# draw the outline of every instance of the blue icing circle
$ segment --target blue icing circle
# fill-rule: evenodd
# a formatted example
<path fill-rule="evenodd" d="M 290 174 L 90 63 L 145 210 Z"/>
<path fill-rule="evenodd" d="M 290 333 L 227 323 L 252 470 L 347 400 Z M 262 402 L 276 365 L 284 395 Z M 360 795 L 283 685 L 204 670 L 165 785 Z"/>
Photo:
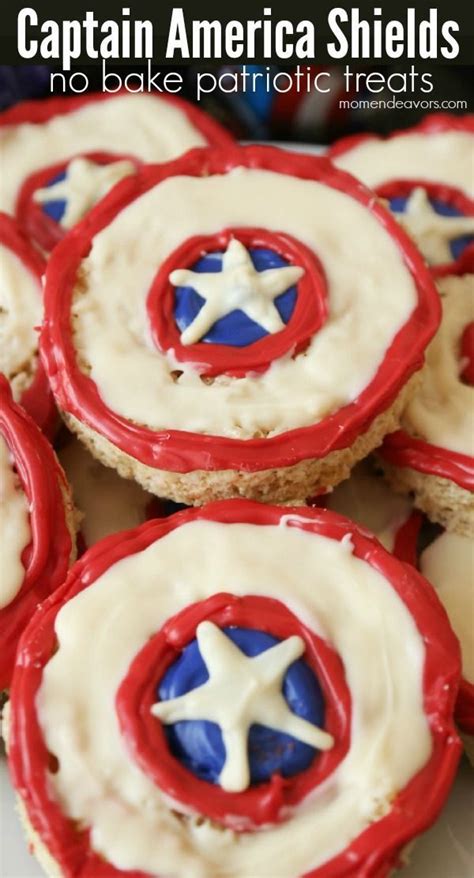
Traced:
<path fill-rule="evenodd" d="M 225 750 L 220 729 L 217 724 L 207 721 L 186 720 L 163 726 L 172 754 L 197 777 L 208 782 L 217 783 L 225 761 Z M 288 735 L 254 723 L 249 730 L 248 752 L 252 785 L 266 781 L 275 773 L 290 777 L 306 769 L 318 751 Z M 297 715 L 323 728 L 325 711 L 324 697 L 317 678 L 304 660 L 299 659 L 289 666 L 283 682 L 283 694 L 291 710 Z M 180 696 L 203 684 L 209 676 L 199 650 L 197 640 L 193 640 L 183 651 L 180 656 L 168 669 L 157 688 L 159 700 L 166 700 Z M 255 656 L 280 642 L 277 638 L 260 631 L 236 627 L 227 627 L 222 630 L 247 656 Z"/>
<path fill-rule="evenodd" d="M 43 212 L 47 214 L 51 219 L 58 223 L 62 220 L 66 210 L 66 199 L 58 199 L 45 202 L 41 205 Z M 48 188 L 59 182 L 61 182 L 67 178 L 67 171 L 65 170 L 56 175 L 48 181 L 45 188 Z"/>
<path fill-rule="evenodd" d="M 200 341 L 236 347 L 246 347 L 268 335 L 268 332 L 239 309 L 233 311 L 217 321 Z M 175 321 L 181 333 L 192 323 L 204 304 L 204 299 L 191 287 L 177 287 L 175 291 L 175 305 L 174 309 Z M 249 253 L 255 268 L 259 271 L 287 266 L 291 264 L 277 253 L 267 248 L 249 248 Z M 293 286 L 275 298 L 274 303 L 284 323 L 287 324 L 293 313 L 297 296 L 297 287 Z M 223 253 L 215 251 L 202 257 L 190 267 L 192 271 L 202 273 L 220 272 Z"/>
<path fill-rule="evenodd" d="M 463 212 L 450 204 L 434 198 L 429 198 L 429 202 L 437 214 L 444 216 L 464 216 Z M 455 260 L 459 258 L 464 250 L 474 239 L 474 235 L 465 235 L 452 239 L 449 243 L 452 259 Z M 389 199 L 390 210 L 395 213 L 404 213 L 409 196 L 399 196 Z"/>

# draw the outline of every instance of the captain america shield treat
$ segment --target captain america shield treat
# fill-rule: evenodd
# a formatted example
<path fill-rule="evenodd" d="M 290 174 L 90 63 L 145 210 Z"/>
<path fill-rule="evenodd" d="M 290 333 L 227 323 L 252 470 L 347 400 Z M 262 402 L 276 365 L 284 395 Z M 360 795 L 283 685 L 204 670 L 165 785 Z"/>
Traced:
<path fill-rule="evenodd" d="M 384 139 L 371 134 L 355 135 L 340 140 L 328 152 L 337 166 L 354 175 L 376 191 L 379 196 L 387 200 L 390 209 L 402 225 L 413 238 L 436 276 L 463 273 L 474 269 L 474 115 L 456 116 L 439 114 L 426 117 L 418 126 L 397 132 Z"/>
<path fill-rule="evenodd" d="M 474 630 L 472 622 L 474 615 L 474 541 L 472 537 L 445 531 L 433 526 L 412 504 L 409 499 L 393 493 L 380 475 L 365 462 L 356 467 L 349 478 L 329 494 L 318 499 L 318 505 L 345 515 L 358 524 L 371 530 L 383 545 L 399 559 L 417 567 L 435 589 L 447 612 L 452 628 L 459 640 L 462 654 L 462 677 L 455 710 L 455 719 L 462 733 L 466 750 L 474 765 Z"/>
<path fill-rule="evenodd" d="M 474 274 L 442 278 L 438 283 L 443 312 L 440 329 L 428 348 L 422 383 L 403 413 L 402 429 L 387 437 L 380 452 L 380 459 L 386 474 L 395 490 L 414 494 L 415 504 L 425 512 L 430 519 L 451 530 L 474 537 L 474 434 L 473 415 L 474 393 Z"/>
<path fill-rule="evenodd" d="M 157 495 L 188 504 L 237 496 L 284 502 L 307 497 L 344 479 L 352 466 L 399 424 L 400 413 L 412 394 L 426 346 L 439 324 L 439 299 L 429 273 L 413 243 L 369 190 L 325 160 L 266 147 L 194 150 L 172 163 L 145 167 L 121 182 L 55 250 L 49 261 L 46 280 L 42 351 L 53 392 L 68 425 L 100 460 Z"/>
<path fill-rule="evenodd" d="M 198 878 L 383 878 L 400 864 L 405 847 L 436 818 L 450 787 L 462 748 L 451 718 L 460 675 L 459 648 L 439 600 L 417 571 L 391 556 L 371 535 L 343 517 L 317 508 L 268 506 L 235 499 L 185 511 L 101 541 L 76 563 L 63 587 L 40 608 L 21 640 L 12 686 L 8 722 L 9 764 L 30 844 L 49 874 L 70 878 L 77 876 Z M 100 635 L 91 639 L 91 632 L 100 621 Z"/>
<path fill-rule="evenodd" d="M 0 693 L 9 687 L 17 643 L 36 606 L 64 581 L 75 551 L 75 515 L 67 482 L 50 445 L 24 410 L 13 401 L 8 383 L 0 374 L 0 540 L 2 560 L 2 570 L 0 580 Z"/>
<path fill-rule="evenodd" d="M 178 98 L 120 92 L 116 94 L 94 94 L 85 96 L 53 98 L 40 102 L 25 102 L 0 115 L 0 161 L 2 168 L 2 180 L 0 184 L 0 209 L 16 215 L 23 229 L 44 251 L 50 251 L 54 246 L 117 181 L 134 172 L 142 161 L 167 161 L 197 146 L 228 145 L 233 139 L 219 124 L 195 107 Z"/>
<path fill-rule="evenodd" d="M 42 319 L 43 310 L 41 280 L 45 269 L 45 263 L 40 255 L 30 244 L 12 218 L 0 211 L 0 372 L 6 376 L 11 385 L 15 399 L 20 402 L 43 430 L 48 433 L 54 431 L 57 418 L 57 412 L 49 384 L 38 354 L 39 329 Z"/>

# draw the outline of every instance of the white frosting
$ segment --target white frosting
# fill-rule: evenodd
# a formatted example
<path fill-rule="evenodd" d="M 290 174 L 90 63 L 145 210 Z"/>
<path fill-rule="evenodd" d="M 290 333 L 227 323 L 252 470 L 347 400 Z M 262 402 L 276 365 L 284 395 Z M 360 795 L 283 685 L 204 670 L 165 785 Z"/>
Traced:
<path fill-rule="evenodd" d="M 409 432 L 421 437 L 432 444 L 451 451 L 474 456 L 474 388 L 461 381 L 462 360 L 460 356 L 460 345 L 463 332 L 467 325 L 474 320 L 474 275 L 466 275 L 462 278 L 451 277 L 439 282 L 443 311 L 442 322 L 437 334 L 427 349 L 422 385 L 404 413 L 404 425 Z"/>
<path fill-rule="evenodd" d="M 84 516 L 80 527 L 85 543 L 89 547 L 104 537 L 122 530 L 133 528 L 143 523 L 147 517 L 147 507 L 155 498 L 133 481 L 121 478 L 114 470 L 104 466 L 94 459 L 78 440 L 72 439 L 59 453 L 59 457 L 69 482 L 72 486 L 75 503 Z"/>
<path fill-rule="evenodd" d="M 341 483 L 328 495 L 327 508 L 346 516 L 374 533 L 385 548 L 389 551 L 393 551 L 396 535 L 399 529 L 409 517 L 412 509 L 412 504 L 406 497 L 393 493 L 386 482 L 372 473 L 369 466 L 365 463 L 360 463 L 351 473 L 350 478 Z"/>
<path fill-rule="evenodd" d="M 474 684 L 474 543 L 471 537 L 445 532 L 422 553 L 420 560 L 421 571 L 432 583 L 445 607 L 454 631 L 460 642 L 462 655 L 463 677 Z"/>
<path fill-rule="evenodd" d="M 305 652 L 305 644 L 301 637 L 293 636 L 254 657 L 248 657 L 213 623 L 206 621 L 197 626 L 196 634 L 200 652 L 210 678 L 202 685 L 179 697 L 154 704 L 150 711 L 167 725 L 183 720 L 204 720 L 216 723 L 221 728 L 225 752 L 225 760 L 218 782 L 224 790 L 238 792 L 246 789 L 250 783 L 250 770 L 248 756 L 248 734 L 252 724 L 260 724 L 289 735 L 315 748 L 326 750 L 334 745 L 333 737 L 291 711 L 282 693 L 283 680 L 289 666 Z"/>
<path fill-rule="evenodd" d="M 191 323 L 180 336 L 183 344 L 195 343 L 205 336 L 215 322 L 235 310 L 240 310 L 270 333 L 275 333 L 284 328 L 284 324 L 274 303 L 274 299 L 295 284 L 303 274 L 303 269 L 293 266 L 268 269 L 260 272 L 254 267 L 251 257 L 244 245 L 236 239 L 232 239 L 222 257 L 222 270 L 218 272 L 200 273 L 185 269 L 177 269 L 170 274 L 170 282 L 176 286 L 191 286 L 205 301 L 204 305 Z"/>
<path fill-rule="evenodd" d="M 11 456 L 5 440 L 0 435 L 0 542 L 2 558 L 2 570 L 0 578 L 0 610 L 11 603 L 18 593 L 23 583 L 25 572 L 21 557 L 23 551 L 31 541 L 31 532 L 29 520 L 29 506 L 18 477 L 13 467 Z"/>
<path fill-rule="evenodd" d="M 0 371 L 12 380 L 16 399 L 21 394 L 27 379 L 24 373 L 30 373 L 32 364 L 31 362 L 37 351 L 38 339 L 37 328 L 42 322 L 42 307 L 41 290 L 35 276 L 24 266 L 19 258 L 8 248 L 0 244 Z"/>
<path fill-rule="evenodd" d="M 135 171 L 133 163 L 127 160 L 113 162 L 107 165 L 101 165 L 82 157 L 77 157 L 70 162 L 66 170 L 66 178 L 44 188 L 36 190 L 34 197 L 35 201 L 44 204 L 57 200 L 66 200 L 66 205 L 64 213 L 60 221 L 60 225 L 67 229 L 71 228 L 118 182 Z"/>
<path fill-rule="evenodd" d="M 474 195 L 474 177 L 473 173 L 474 151 L 474 137 L 471 133 L 458 131 L 447 131 L 436 133 L 412 133 L 385 140 L 371 139 L 362 142 L 347 152 L 335 157 L 333 163 L 357 177 L 372 188 L 376 188 L 382 184 L 397 179 L 434 181 L 455 187 L 471 197 Z"/>
<path fill-rule="evenodd" d="M 46 665 L 37 701 L 39 719 L 47 748 L 59 759 L 59 770 L 50 776 L 50 793 L 58 798 L 66 815 L 91 828 L 91 846 L 117 867 L 177 878 L 221 878 L 224 872 L 230 878 L 274 878 L 276 862 L 279 878 L 296 878 L 333 857 L 372 822 L 389 810 L 391 801 L 431 756 L 431 737 L 423 706 L 423 675 L 425 652 L 422 639 L 408 610 L 382 576 L 352 554 L 350 542 L 340 543 L 290 527 L 217 524 L 201 521 L 186 524 L 144 550 L 118 562 L 85 591 L 63 606 L 56 620 L 58 650 Z M 190 604 L 223 590 L 239 595 L 271 596 L 289 606 L 305 624 L 325 638 L 341 655 L 352 700 L 350 751 L 329 778 L 297 807 L 285 823 L 260 832 L 236 834 L 190 814 L 176 814 L 180 804 L 170 801 L 132 759 L 120 732 L 115 707 L 115 695 L 134 657 L 167 619 Z M 100 623 L 100 637 L 91 635 Z"/>
<path fill-rule="evenodd" d="M 172 428 L 241 438 L 278 433 L 293 428 L 310 425 L 357 397 L 375 375 L 395 335 L 411 313 L 416 302 L 415 285 L 394 242 L 367 209 L 345 194 L 320 184 L 262 170 L 238 168 L 226 175 L 203 178 L 175 177 L 162 182 L 122 211 L 94 240 L 91 254 L 82 262 L 88 288 L 75 299 L 75 342 L 106 405 L 122 416 L 155 429 Z M 159 352 L 151 341 L 146 305 L 148 291 L 159 266 L 187 237 L 217 233 L 224 228 L 250 226 L 286 232 L 316 251 L 323 265 L 329 288 L 329 317 L 302 355 L 278 359 L 265 373 L 234 379 L 221 375 L 210 384 L 202 381 L 197 370 Z"/>
<path fill-rule="evenodd" d="M 474 234 L 474 217 L 456 216 L 446 216 L 438 214 L 432 206 L 425 190 L 421 187 L 416 187 L 407 200 L 404 212 L 396 213 L 398 221 L 416 241 L 419 248 L 429 263 L 433 265 L 443 264 L 452 260 L 452 256 L 449 244 L 456 238 L 465 235 Z"/>
<path fill-rule="evenodd" d="M 81 153 L 104 151 L 132 155 L 147 162 L 166 161 L 176 157 L 193 147 L 206 145 L 206 141 L 180 109 L 151 95 L 132 95 L 128 94 L 102 101 L 92 102 L 71 113 L 56 116 L 42 124 L 26 123 L 0 128 L 0 163 L 2 170 L 0 185 L 0 209 L 13 213 L 19 189 L 26 178 L 36 170 L 61 162 Z"/>

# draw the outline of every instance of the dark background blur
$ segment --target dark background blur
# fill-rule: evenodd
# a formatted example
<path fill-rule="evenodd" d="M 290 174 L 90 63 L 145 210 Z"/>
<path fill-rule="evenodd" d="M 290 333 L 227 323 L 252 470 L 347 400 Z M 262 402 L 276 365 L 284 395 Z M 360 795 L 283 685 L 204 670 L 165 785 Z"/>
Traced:
<path fill-rule="evenodd" d="M 326 95 L 315 92 L 297 94 L 296 89 L 282 95 L 262 87 L 255 90 L 232 94 L 216 92 L 201 101 L 200 106 L 216 117 L 238 137 L 246 139 L 266 139 L 302 141 L 326 144 L 345 134 L 366 130 L 382 133 L 412 125 L 428 112 L 436 111 L 406 106 L 402 109 L 378 108 L 339 108 L 339 100 L 348 98 L 385 100 L 395 97 L 387 90 L 378 94 L 369 94 L 363 91 L 356 96 L 346 95 L 342 76 L 343 66 L 333 65 L 327 68 L 313 67 L 313 73 L 325 68 L 331 71 L 331 94 Z M 430 95 L 417 92 L 394 95 L 407 102 L 423 99 L 442 101 L 467 101 L 467 109 L 449 111 L 462 112 L 472 111 L 474 104 L 474 83 L 473 68 L 464 66 L 419 64 L 417 70 L 431 73 L 434 87 Z M 24 99 L 39 99 L 49 95 L 49 77 L 54 67 L 24 65 L 17 66 L 0 66 L 0 109 L 4 109 Z M 195 100 L 196 73 L 207 69 L 204 64 L 173 68 L 183 75 L 184 85 L 181 95 L 190 100 Z M 406 72 L 410 70 L 410 64 L 395 63 L 391 65 L 375 66 L 350 65 L 351 70 L 380 70 L 386 76 L 394 72 Z M 91 91 L 101 90 L 101 69 L 96 66 L 80 66 L 89 77 Z M 109 71 L 117 70 L 123 77 L 128 72 L 140 71 L 140 66 L 126 67 L 122 64 L 118 67 L 108 66 Z M 272 73 L 282 70 L 291 73 L 294 68 L 271 66 Z M 248 64 L 247 71 L 265 70 L 266 68 Z M 222 66 L 219 70 L 240 70 L 238 66 Z M 214 62 L 208 69 L 217 74 L 219 69 Z M 170 69 L 154 66 L 153 71 Z"/>

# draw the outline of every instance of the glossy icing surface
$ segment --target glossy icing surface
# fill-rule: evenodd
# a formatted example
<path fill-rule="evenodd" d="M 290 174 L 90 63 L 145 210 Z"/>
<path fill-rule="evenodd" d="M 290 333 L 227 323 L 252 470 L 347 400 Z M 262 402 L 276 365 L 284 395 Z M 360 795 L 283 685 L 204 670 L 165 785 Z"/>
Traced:
<path fill-rule="evenodd" d="M 350 542 L 339 543 L 286 526 L 257 528 L 245 524 L 226 526 L 200 521 L 184 525 L 145 550 L 116 563 L 95 582 L 94 586 L 63 607 L 55 624 L 60 648 L 45 668 L 37 703 L 46 746 L 58 757 L 60 769 L 49 780 L 70 816 L 92 825 L 91 844 L 117 866 L 153 873 L 218 874 L 223 856 L 232 875 L 264 874 L 277 855 L 282 875 L 297 876 L 341 851 L 376 815 L 387 811 L 390 799 L 429 759 L 432 744 L 423 708 L 422 684 L 425 648 L 410 615 L 383 577 L 352 554 Z M 222 580 L 237 595 L 269 593 L 285 601 L 290 592 L 297 613 L 335 647 L 343 659 L 351 688 L 353 711 L 350 752 L 320 791 L 298 807 L 290 820 L 277 829 L 242 836 L 238 842 L 204 822 L 201 832 L 192 820 L 180 823 L 171 817 L 162 794 L 137 768 L 127 752 L 109 701 L 134 654 L 176 608 L 211 595 Z M 107 618 L 114 606 L 114 625 L 81 656 L 81 674 L 74 674 L 79 646 L 97 613 Z M 76 745 L 74 761 L 63 753 L 64 731 L 80 713 L 83 743 Z M 113 795 L 97 798 L 97 785 L 103 788 L 104 776 L 115 777 Z M 345 609 L 359 622 L 349 631 L 341 622 L 342 589 Z M 94 695 L 91 691 L 89 665 L 103 669 Z M 408 675 L 398 650 L 402 630 L 410 671 Z M 167 833 L 168 844 L 157 849 L 155 842 L 157 830 Z M 381 618 L 391 619 L 390 631 L 374 623 Z M 135 804 L 147 798 L 149 818 Z M 212 544 L 214 552 L 203 555 L 198 547 Z M 373 652 L 384 658 L 374 668 Z M 122 824 L 120 813 L 126 802 L 126 817 Z M 392 648 L 397 653 L 397 663 L 390 659 Z M 317 583 L 310 571 L 318 570 Z M 178 589 L 176 575 L 185 588 Z"/>
<path fill-rule="evenodd" d="M 91 252 L 82 264 L 88 287 L 74 298 L 76 350 L 91 367 L 90 373 L 106 406 L 125 418 L 158 429 L 170 428 L 245 439 L 261 434 L 270 436 L 315 423 L 355 399 L 373 378 L 397 332 L 409 318 L 416 304 L 415 285 L 396 245 L 375 218 L 354 199 L 330 187 L 265 170 L 237 167 L 227 174 L 201 178 L 181 176 L 169 178 L 134 201 L 95 236 Z M 329 318 L 310 342 L 303 357 L 281 357 L 262 375 L 248 375 L 236 381 L 218 375 L 211 384 L 203 383 L 196 368 L 179 363 L 180 375 L 175 378 L 176 363 L 150 344 L 145 301 L 157 267 L 183 241 L 197 234 L 209 234 L 231 225 L 244 226 L 250 222 L 255 226 L 287 232 L 317 251 L 329 284 Z M 383 283 L 387 300 L 374 333 L 366 314 L 374 310 Z M 353 354 L 351 362 L 340 356 L 340 349 L 350 342 Z M 331 216 L 338 217 L 336 238 L 327 218 Z M 125 349 L 130 353 L 125 360 L 120 352 Z M 129 251 L 133 240 L 133 260 Z"/>
<path fill-rule="evenodd" d="M 64 172 L 43 188 L 37 189 L 34 195 L 34 200 L 43 206 L 43 210 L 54 220 L 58 222 L 66 229 L 72 228 L 114 185 L 126 176 L 134 172 L 135 166 L 131 161 L 123 160 L 100 165 L 84 157 L 77 157 L 70 162 Z"/>
<path fill-rule="evenodd" d="M 203 621 L 196 629 L 196 639 L 187 646 L 176 663 L 168 669 L 158 688 L 159 701 L 151 707 L 151 713 L 167 725 L 166 732 L 172 750 L 180 761 L 205 780 L 212 780 L 225 790 L 241 792 L 253 784 L 268 780 L 276 771 L 287 778 L 305 769 L 314 759 L 316 749 L 331 749 L 335 738 L 318 728 L 323 725 L 324 703 L 322 692 L 310 668 L 299 658 L 305 649 L 304 641 L 295 636 L 282 641 L 262 631 L 236 627 L 220 629 L 213 622 Z"/>
<path fill-rule="evenodd" d="M 353 148 L 349 149 L 350 141 L 347 141 L 347 150 L 334 155 L 334 161 L 341 168 L 355 175 L 372 188 L 376 188 L 390 180 L 401 179 L 429 180 L 442 182 L 454 187 L 474 198 L 474 184 L 472 174 L 472 166 L 474 146 L 474 131 L 451 130 L 435 131 L 420 131 L 415 129 L 384 140 L 372 137 L 355 142 Z"/>
<path fill-rule="evenodd" d="M 430 266 L 435 277 L 450 274 L 462 274 L 471 270 L 474 263 L 474 181 L 472 171 L 474 159 L 474 119 L 473 115 L 457 116 L 439 114 L 427 117 L 414 128 L 396 132 L 385 139 L 370 135 L 356 135 L 343 139 L 330 148 L 329 154 L 338 166 L 354 174 L 388 201 L 397 218 L 413 237 Z"/>
<path fill-rule="evenodd" d="M 0 435 L 0 544 L 2 548 L 2 572 L 0 580 L 0 609 L 7 605 L 15 598 L 22 585 L 25 574 L 25 568 L 22 562 L 22 555 L 25 548 L 29 545 L 31 538 L 31 532 L 29 522 L 29 510 L 27 500 L 15 471 L 8 447 L 4 439 Z"/>
<path fill-rule="evenodd" d="M 460 344 L 466 328 L 474 319 L 474 275 L 466 275 L 461 278 L 446 278 L 438 282 L 442 302 L 443 314 L 441 326 L 427 351 L 425 368 L 423 372 L 423 383 L 408 406 L 403 419 L 403 426 L 409 433 L 445 450 L 474 458 L 474 420 L 473 416 L 474 388 L 462 379 L 463 361 Z"/>
<path fill-rule="evenodd" d="M 115 96 L 94 96 L 84 99 L 54 99 L 45 103 L 41 111 L 31 104 L 22 105 L 17 112 L 11 111 L 0 118 L 0 154 L 3 170 L 0 192 L 0 208 L 13 213 L 17 196 L 23 182 L 33 171 L 82 153 L 110 149 L 133 155 L 145 161 L 167 161 L 193 147 L 204 145 L 215 137 L 227 141 L 231 139 L 211 120 L 207 125 L 200 112 L 176 99 L 122 93 Z"/>
<path fill-rule="evenodd" d="M 18 666 L 12 693 L 10 757 L 14 782 L 22 791 L 30 818 L 67 877 L 80 874 L 116 876 L 146 861 L 146 875 L 207 876 L 220 873 L 224 861 L 229 875 L 274 875 L 275 855 L 282 875 L 296 877 L 309 870 L 312 878 L 326 875 L 374 878 L 391 870 L 404 843 L 432 820 L 449 788 L 460 750 L 450 719 L 459 667 L 455 642 L 437 600 L 429 599 L 423 582 L 349 522 L 332 513 L 301 509 L 278 509 L 234 500 L 149 523 L 123 539 L 116 537 L 94 548 L 77 564 L 63 590 L 44 607 L 25 638 L 24 661 Z M 314 637 L 317 650 L 336 650 L 342 659 L 352 700 L 349 750 L 320 784 L 284 816 L 284 822 L 259 832 L 223 830 L 185 809 L 162 792 L 141 769 L 128 736 L 124 740 L 114 718 L 114 694 L 123 677 L 140 690 L 144 665 L 135 658 L 143 645 L 150 661 L 155 656 L 155 632 L 164 617 L 168 618 L 159 635 L 169 651 L 188 641 L 201 618 L 215 619 L 220 628 L 235 612 L 251 626 L 257 605 L 259 622 L 270 632 L 279 617 L 281 638 L 300 630 L 308 655 Z M 103 601 L 114 603 L 113 619 L 85 655 L 86 665 L 101 653 L 101 676 L 96 695 L 86 683 L 81 638 Z M 233 594 L 212 595 L 212 581 L 222 578 L 223 562 Z M 342 604 L 350 612 L 359 606 L 362 627 L 341 624 Z M 202 564 L 191 563 L 191 556 L 201 545 L 210 537 L 215 551 L 201 554 Z M 83 673 L 77 675 L 77 687 L 70 686 L 75 650 L 80 650 Z M 83 807 L 88 807 L 85 832 L 63 815 L 64 809 L 80 820 Z M 45 745 L 60 758 L 52 774 L 47 771 L 48 755 Z M 324 690 L 328 710 L 338 688 Z M 103 861 L 104 850 L 114 848 L 114 863 Z M 291 583 L 293 612 L 285 606 Z M 400 663 L 400 631 L 403 631 L 404 657 Z M 103 788 L 104 800 L 97 799 L 97 780 Z M 374 663 L 374 647 L 386 659 Z M 371 778 L 362 797 L 360 780 Z M 68 748 L 69 758 L 61 758 L 63 744 Z M 156 832 L 167 844 L 156 846 Z M 61 807 L 53 796 L 61 788 Z M 221 796 L 236 796 L 211 786 Z M 72 745 L 79 760 L 70 760 Z M 393 647 L 398 660 L 388 660 Z M 251 789 L 240 795 L 255 797 Z"/>

